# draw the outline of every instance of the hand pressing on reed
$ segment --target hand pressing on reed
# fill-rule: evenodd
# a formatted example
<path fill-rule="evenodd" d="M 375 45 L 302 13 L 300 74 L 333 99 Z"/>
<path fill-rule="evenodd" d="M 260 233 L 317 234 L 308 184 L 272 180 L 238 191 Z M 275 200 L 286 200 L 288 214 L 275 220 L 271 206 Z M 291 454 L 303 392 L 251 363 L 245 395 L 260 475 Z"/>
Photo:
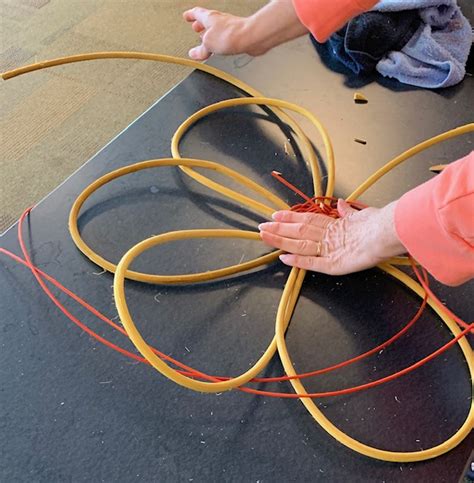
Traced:
<path fill-rule="evenodd" d="M 339 199 L 337 206 L 340 218 L 336 219 L 322 214 L 281 211 L 274 213 L 272 217 L 275 221 L 259 224 L 261 238 L 266 244 L 289 252 L 280 256 L 282 262 L 290 266 L 333 275 L 342 275 L 370 268 L 394 256 L 400 255 L 406 252 L 396 233 L 394 219 L 395 201 L 381 209 L 367 208 L 360 211 L 356 210 L 343 200 Z"/>

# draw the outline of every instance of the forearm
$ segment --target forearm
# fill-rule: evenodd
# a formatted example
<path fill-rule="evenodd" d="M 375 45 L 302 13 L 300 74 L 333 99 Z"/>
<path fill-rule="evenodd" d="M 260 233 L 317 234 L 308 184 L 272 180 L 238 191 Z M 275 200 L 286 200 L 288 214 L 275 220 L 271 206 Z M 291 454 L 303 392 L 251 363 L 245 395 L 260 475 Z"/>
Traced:
<path fill-rule="evenodd" d="M 380 261 L 384 261 L 390 258 L 401 255 L 407 252 L 407 250 L 400 240 L 395 227 L 395 212 L 397 204 L 397 200 L 377 210 L 371 225 L 375 229 L 370 244 L 376 256 Z"/>
<path fill-rule="evenodd" d="M 244 50 L 250 54 L 255 55 L 261 55 L 276 46 L 304 35 L 308 33 L 308 29 L 301 23 L 295 11 L 292 0 L 273 0 L 249 18 L 246 27 L 247 32 L 244 38 L 245 45 Z"/>

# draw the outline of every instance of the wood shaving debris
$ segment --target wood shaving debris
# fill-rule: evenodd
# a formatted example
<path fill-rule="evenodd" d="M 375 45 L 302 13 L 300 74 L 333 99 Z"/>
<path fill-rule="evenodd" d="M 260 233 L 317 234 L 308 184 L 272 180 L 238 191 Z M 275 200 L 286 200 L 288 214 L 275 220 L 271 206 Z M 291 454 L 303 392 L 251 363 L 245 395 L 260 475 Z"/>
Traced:
<path fill-rule="evenodd" d="M 366 104 L 368 103 L 368 99 L 362 94 L 358 92 L 355 93 L 353 98 L 355 103 L 358 104 Z"/>
<path fill-rule="evenodd" d="M 92 272 L 92 274 L 97 276 L 102 275 L 108 271 L 105 269 L 104 269 L 100 272 Z"/>
<path fill-rule="evenodd" d="M 432 172 L 438 173 L 444 170 L 448 165 L 446 164 L 440 164 L 432 166 L 428 169 Z"/>

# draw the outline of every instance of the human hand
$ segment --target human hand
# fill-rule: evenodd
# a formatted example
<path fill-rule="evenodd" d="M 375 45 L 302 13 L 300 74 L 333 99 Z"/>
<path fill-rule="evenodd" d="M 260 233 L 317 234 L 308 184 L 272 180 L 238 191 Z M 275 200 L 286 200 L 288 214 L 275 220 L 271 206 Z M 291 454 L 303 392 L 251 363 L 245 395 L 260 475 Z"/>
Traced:
<path fill-rule="evenodd" d="M 340 218 L 336 219 L 321 214 L 280 211 L 273 214 L 273 222 L 259 224 L 261 238 L 266 244 L 289 252 L 280 256 L 281 261 L 287 265 L 333 275 L 342 275 L 370 268 L 383 261 L 406 252 L 396 233 L 394 223 L 394 210 L 396 201 L 380 209 L 368 208 L 358 211 L 340 198 L 337 206 Z"/>
<path fill-rule="evenodd" d="M 246 51 L 245 34 L 245 28 L 249 19 L 199 7 L 196 7 L 183 13 L 183 17 L 187 22 L 192 23 L 192 29 L 201 35 L 201 45 L 190 49 L 189 56 L 196 60 L 206 60 L 212 53 L 223 54 L 238 54 Z"/>

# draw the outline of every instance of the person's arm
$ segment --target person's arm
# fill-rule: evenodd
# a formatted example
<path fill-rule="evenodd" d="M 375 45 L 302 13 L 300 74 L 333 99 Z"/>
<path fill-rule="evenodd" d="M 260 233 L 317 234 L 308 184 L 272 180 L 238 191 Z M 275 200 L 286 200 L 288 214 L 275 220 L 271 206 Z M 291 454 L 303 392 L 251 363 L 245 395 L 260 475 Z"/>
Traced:
<path fill-rule="evenodd" d="M 274 221 L 259 225 L 262 240 L 266 243 L 289 253 L 280 257 L 285 264 L 333 275 L 341 275 L 372 267 L 383 261 L 407 251 L 437 279 L 446 285 L 458 285 L 474 277 L 474 152 L 464 158 L 452 164 L 433 179 L 408 192 L 398 200 L 380 209 L 370 208 L 359 211 L 353 210 L 343 201 L 339 199 L 338 210 L 341 218 L 335 220 L 324 215 L 286 211 L 276 212 L 273 216 Z"/>
<path fill-rule="evenodd" d="M 233 54 L 246 53 L 250 55 L 261 55 L 276 46 L 310 32 L 320 41 L 324 41 L 333 33 L 353 17 L 371 8 L 379 0 L 273 0 L 254 14 L 248 17 L 240 17 L 229 14 L 203 8 L 197 7 L 184 12 L 183 16 L 186 21 L 192 24 L 193 30 L 201 35 L 201 45 L 193 48 L 189 51 L 189 56 L 196 60 L 205 60 L 212 54 Z"/>
<path fill-rule="evenodd" d="M 470 154 L 445 168 L 439 175 L 405 194 L 398 202 L 395 211 L 395 223 L 397 235 L 410 253 L 437 279 L 446 285 L 458 285 L 474 277 L 474 150 Z"/>
<path fill-rule="evenodd" d="M 189 56 L 196 60 L 206 60 L 212 53 L 221 54 L 233 54 L 246 53 L 254 56 L 263 54 L 275 46 L 308 33 L 307 29 L 300 21 L 296 13 L 291 0 L 274 0 L 249 17 L 240 17 L 225 13 L 198 7 L 189 10 L 183 13 L 184 20 L 192 24 L 193 30 L 201 35 L 201 45 L 193 48 L 189 51 Z"/>

